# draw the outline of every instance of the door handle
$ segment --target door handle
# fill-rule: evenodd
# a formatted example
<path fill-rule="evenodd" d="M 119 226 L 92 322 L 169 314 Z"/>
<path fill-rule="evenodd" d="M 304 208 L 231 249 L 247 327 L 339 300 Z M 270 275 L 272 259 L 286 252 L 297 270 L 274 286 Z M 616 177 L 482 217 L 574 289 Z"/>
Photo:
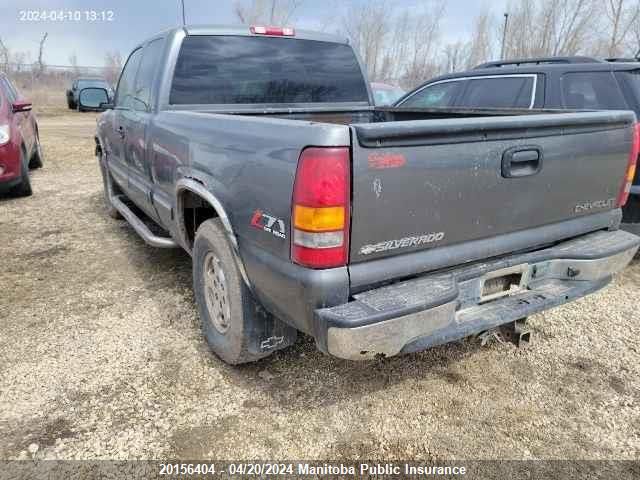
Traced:
<path fill-rule="evenodd" d="M 125 137 L 125 130 L 123 126 L 120 126 L 116 129 L 121 139 L 124 139 Z"/>
<path fill-rule="evenodd" d="M 543 162 L 543 153 L 541 148 L 537 146 L 520 146 L 508 149 L 503 153 L 501 170 L 503 178 L 515 178 L 535 175 L 541 170 Z"/>

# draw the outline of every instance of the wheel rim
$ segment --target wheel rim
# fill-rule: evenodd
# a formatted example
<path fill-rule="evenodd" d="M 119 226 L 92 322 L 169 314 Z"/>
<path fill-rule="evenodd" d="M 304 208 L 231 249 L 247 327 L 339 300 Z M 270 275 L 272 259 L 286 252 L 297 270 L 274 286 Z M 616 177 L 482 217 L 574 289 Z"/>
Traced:
<path fill-rule="evenodd" d="M 230 309 L 228 295 L 228 287 L 225 274 L 220 260 L 214 253 L 210 252 L 205 257 L 203 274 L 204 280 L 204 294 L 211 324 L 219 333 L 224 334 L 227 332 L 230 326 Z"/>

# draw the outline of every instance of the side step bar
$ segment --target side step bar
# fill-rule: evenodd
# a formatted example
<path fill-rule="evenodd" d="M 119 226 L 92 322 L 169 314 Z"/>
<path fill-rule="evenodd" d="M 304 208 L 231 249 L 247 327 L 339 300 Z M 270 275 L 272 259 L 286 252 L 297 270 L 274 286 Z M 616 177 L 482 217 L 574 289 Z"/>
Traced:
<path fill-rule="evenodd" d="M 178 246 L 176 242 L 171 238 L 158 236 L 151 232 L 151 231 L 143 221 L 122 201 L 120 196 L 112 196 L 111 199 L 112 204 L 120 213 L 147 244 L 154 247 L 163 248 L 177 248 Z"/>

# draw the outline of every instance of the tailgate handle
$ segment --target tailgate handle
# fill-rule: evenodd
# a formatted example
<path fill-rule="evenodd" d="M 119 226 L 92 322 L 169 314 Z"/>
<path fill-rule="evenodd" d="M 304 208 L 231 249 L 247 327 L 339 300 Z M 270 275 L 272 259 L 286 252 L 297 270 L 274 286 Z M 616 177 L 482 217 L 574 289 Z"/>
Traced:
<path fill-rule="evenodd" d="M 541 170 L 543 158 L 542 149 L 536 146 L 527 146 L 523 147 L 514 147 L 505 151 L 502 158 L 502 176 L 506 178 L 515 178 L 535 175 Z"/>

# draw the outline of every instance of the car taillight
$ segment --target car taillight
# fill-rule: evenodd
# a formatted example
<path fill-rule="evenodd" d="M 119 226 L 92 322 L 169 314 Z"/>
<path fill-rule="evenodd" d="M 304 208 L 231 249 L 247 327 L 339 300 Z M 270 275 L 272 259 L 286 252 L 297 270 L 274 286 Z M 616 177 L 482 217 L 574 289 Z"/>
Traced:
<path fill-rule="evenodd" d="M 250 32 L 253 34 L 265 35 L 280 36 L 295 36 L 295 30 L 290 27 L 285 27 L 263 26 L 250 26 Z"/>
<path fill-rule="evenodd" d="M 291 257 L 294 262 L 304 266 L 317 269 L 344 266 L 348 261 L 349 230 L 350 218 L 350 153 L 348 147 L 331 147 L 325 148 L 311 147 L 304 149 L 299 159 L 295 181 L 292 205 L 292 238 Z"/>
<path fill-rule="evenodd" d="M 619 194 L 617 203 L 619 207 L 624 206 L 627 202 L 632 184 L 633 184 L 637 166 L 638 156 L 640 153 L 640 124 L 635 124 L 633 128 L 632 139 L 632 145 L 627 168 L 622 186 Z"/>

